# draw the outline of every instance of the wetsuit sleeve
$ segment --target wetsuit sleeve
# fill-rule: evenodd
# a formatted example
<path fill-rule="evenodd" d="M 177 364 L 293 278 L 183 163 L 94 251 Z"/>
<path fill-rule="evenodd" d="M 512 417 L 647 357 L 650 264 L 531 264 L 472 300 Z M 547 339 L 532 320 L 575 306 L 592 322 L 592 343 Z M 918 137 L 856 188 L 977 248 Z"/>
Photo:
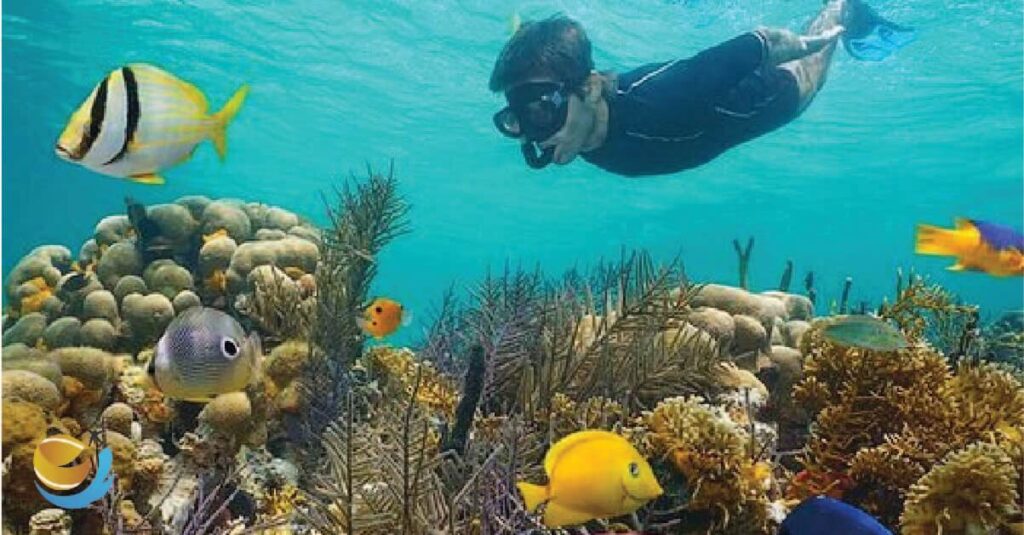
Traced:
<path fill-rule="evenodd" d="M 756 32 L 750 32 L 729 40 L 699 53 L 689 60 L 689 68 L 693 74 L 695 85 L 686 90 L 700 96 L 714 97 L 731 88 L 762 65 L 766 57 L 767 49 L 763 36 Z"/>

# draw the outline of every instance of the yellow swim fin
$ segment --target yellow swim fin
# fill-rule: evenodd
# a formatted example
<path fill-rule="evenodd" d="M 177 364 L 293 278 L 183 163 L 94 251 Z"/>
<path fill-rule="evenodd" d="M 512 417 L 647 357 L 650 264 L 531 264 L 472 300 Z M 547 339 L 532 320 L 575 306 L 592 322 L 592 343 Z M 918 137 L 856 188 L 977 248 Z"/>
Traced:
<path fill-rule="evenodd" d="M 221 110 L 213 114 L 212 118 L 214 122 L 210 135 L 216 150 L 221 160 L 225 158 L 227 153 L 226 136 L 226 130 L 227 126 L 238 112 L 244 102 L 249 91 L 249 84 L 243 84 L 228 101 Z"/>
<path fill-rule="evenodd" d="M 547 487 L 524 482 L 518 482 L 517 486 L 523 498 L 527 511 L 531 512 L 535 512 L 538 507 L 548 499 L 548 491 Z"/>
<path fill-rule="evenodd" d="M 127 177 L 130 180 L 137 183 L 149 185 L 162 185 L 165 183 L 165 179 L 161 176 L 153 173 L 147 173 L 149 174 L 134 175 Z"/>

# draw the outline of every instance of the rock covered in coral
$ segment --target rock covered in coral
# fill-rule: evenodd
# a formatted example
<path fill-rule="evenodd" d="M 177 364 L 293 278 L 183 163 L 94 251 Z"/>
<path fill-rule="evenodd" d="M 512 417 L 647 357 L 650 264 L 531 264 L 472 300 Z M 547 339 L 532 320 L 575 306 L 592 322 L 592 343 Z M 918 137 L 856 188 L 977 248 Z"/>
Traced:
<path fill-rule="evenodd" d="M 114 289 L 121 278 L 130 275 L 141 276 L 144 267 L 142 257 L 134 243 L 127 241 L 120 241 L 112 245 L 103 253 L 98 262 L 96 273 L 105 288 Z"/>
<path fill-rule="evenodd" d="M 764 326 L 755 318 L 750 316 L 740 314 L 733 316 L 735 328 L 734 332 L 733 349 L 734 353 L 742 353 L 766 348 L 769 342 L 768 333 Z"/>
<path fill-rule="evenodd" d="M 87 321 L 80 329 L 80 340 L 82 345 L 110 351 L 113 351 L 118 341 L 118 330 L 110 321 L 100 318 L 95 318 Z"/>
<path fill-rule="evenodd" d="M 106 290 L 100 290 L 89 293 L 84 300 L 83 317 L 86 320 L 97 319 L 103 319 L 114 325 L 118 324 L 120 320 L 118 309 L 118 303 L 113 293 Z"/>
<path fill-rule="evenodd" d="M 183 267 L 176 264 L 173 260 L 161 259 L 150 263 L 143 272 L 143 278 L 149 290 L 162 294 L 169 299 L 173 299 L 180 292 L 193 289 L 193 281 L 191 273 Z"/>
<path fill-rule="evenodd" d="M 61 370 L 58 364 L 43 351 L 20 344 L 15 344 L 3 347 L 3 369 L 5 373 L 9 370 L 23 370 L 35 373 L 47 379 L 55 385 L 60 386 L 62 382 Z"/>
<path fill-rule="evenodd" d="M 263 241 L 252 241 L 241 244 L 233 254 L 227 274 L 228 288 L 235 293 L 246 291 L 250 272 L 259 266 L 266 265 L 272 265 L 286 271 L 290 268 L 295 268 L 304 273 L 314 272 L 319 258 L 319 250 L 315 244 L 303 239 L 292 237 L 287 237 L 279 240 Z"/>
<path fill-rule="evenodd" d="M 127 275 L 119 279 L 113 290 L 114 295 L 118 304 L 121 304 L 126 296 L 133 293 L 144 295 L 148 293 L 148 288 L 143 278 L 136 275 Z"/>
<path fill-rule="evenodd" d="M 787 308 L 783 300 L 772 296 L 754 294 L 742 289 L 723 285 L 710 284 L 701 288 L 700 292 L 694 297 L 692 305 L 696 307 L 707 306 L 730 313 L 734 315 L 741 314 L 754 317 L 761 323 L 772 323 L 775 317 L 787 317 Z"/>
<path fill-rule="evenodd" d="M 134 418 L 134 411 L 130 406 L 124 403 L 118 402 L 105 407 L 101 415 L 101 420 L 106 428 L 119 433 L 125 436 L 131 436 L 132 432 L 131 429 Z"/>
<path fill-rule="evenodd" d="M 152 344 L 159 338 L 175 316 L 173 305 L 165 295 L 157 293 L 147 295 L 133 294 L 125 296 L 122 305 L 122 316 L 127 325 L 131 338 L 139 344 Z"/>
<path fill-rule="evenodd" d="M 101 248 L 106 247 L 125 240 L 129 238 L 134 234 L 134 230 L 129 219 L 126 215 L 111 215 L 100 220 L 95 227 L 93 238 L 97 246 Z"/>
<path fill-rule="evenodd" d="M 3 343 L 8 344 L 21 343 L 30 346 L 35 346 L 43 337 L 47 324 L 47 319 L 45 315 L 39 312 L 33 312 L 20 317 L 15 324 L 3 332 Z"/>
<path fill-rule="evenodd" d="M 2 375 L 2 390 L 4 398 L 19 399 L 33 403 L 48 411 L 55 411 L 61 402 L 61 393 L 53 382 L 38 374 L 31 371 L 21 370 L 5 370 Z"/>
<path fill-rule="evenodd" d="M 186 247 L 199 228 L 199 224 L 193 216 L 187 206 L 176 204 L 161 204 L 147 207 L 147 217 L 154 222 L 159 230 L 159 235 L 179 248 Z"/>
<path fill-rule="evenodd" d="M 72 531 L 72 520 L 69 512 L 63 509 L 52 508 L 41 510 L 32 516 L 29 523 L 29 535 L 71 535 Z"/>
<path fill-rule="evenodd" d="M 232 392 L 219 395 L 204 408 L 200 415 L 200 420 L 215 430 L 226 435 L 238 435 L 251 429 L 252 425 L 253 408 L 248 396 L 245 392 Z"/>
<path fill-rule="evenodd" d="M 82 326 L 82 322 L 78 318 L 71 316 L 58 318 L 48 325 L 44 331 L 43 336 L 44 342 L 48 348 L 53 348 L 68 347 L 80 345 L 80 335 Z"/>
<path fill-rule="evenodd" d="M 235 203 L 228 201 L 215 201 L 208 204 L 203 211 L 201 225 L 201 232 L 205 235 L 209 235 L 221 230 L 225 231 L 233 239 L 237 242 L 243 242 L 249 240 L 252 234 L 252 227 L 250 219 L 243 209 Z"/>
<path fill-rule="evenodd" d="M 200 298 L 196 293 L 189 290 L 184 290 L 175 295 L 172 302 L 172 305 L 176 314 L 180 314 L 186 309 L 194 307 L 202 306 L 202 302 Z"/>

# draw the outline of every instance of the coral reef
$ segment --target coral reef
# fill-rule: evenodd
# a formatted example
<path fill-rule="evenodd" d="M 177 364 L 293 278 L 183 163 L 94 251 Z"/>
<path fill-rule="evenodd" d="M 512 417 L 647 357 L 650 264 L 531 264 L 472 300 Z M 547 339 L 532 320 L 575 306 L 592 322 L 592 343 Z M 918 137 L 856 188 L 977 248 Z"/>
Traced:
<path fill-rule="evenodd" d="M 5 282 L 6 312 L 3 323 L 3 512 L 10 531 L 40 533 L 547 533 L 525 509 L 515 483 L 542 477 L 545 453 L 558 439 L 583 429 L 605 429 L 627 436 L 648 459 L 666 494 L 627 517 L 594 520 L 571 531 L 769 535 L 802 497 L 826 493 L 859 506 L 896 530 L 916 534 L 1020 530 L 1024 475 L 1024 388 L 1019 371 L 1019 313 L 981 328 L 977 310 L 913 274 L 879 313 L 911 341 L 905 350 L 879 352 L 834 344 L 822 334 L 830 318 L 815 317 L 813 273 L 803 281 L 807 296 L 790 293 L 794 264 L 788 261 L 777 291 L 750 291 L 752 242 L 736 243 L 741 287 L 692 283 L 678 258 L 662 265 L 642 250 L 556 277 L 508 266 L 464 290 L 448 291 L 424 339 L 411 349 L 367 342 L 355 319 L 368 300 L 384 247 L 407 230 L 407 207 L 392 171 L 349 181 L 328 199 L 327 227 L 320 229 L 289 211 L 257 203 L 192 196 L 146 208 L 129 200 L 129 213 L 103 218 L 75 256 L 63 246 L 41 246 L 22 258 Z M 259 337 L 266 352 L 253 384 L 202 404 L 166 398 L 147 375 L 156 342 L 176 315 L 197 305 L 225 309 Z M 49 508 L 36 490 L 32 459 L 39 440 L 54 432 L 100 441 L 113 450 L 116 489 L 88 509 L 67 515 Z"/>

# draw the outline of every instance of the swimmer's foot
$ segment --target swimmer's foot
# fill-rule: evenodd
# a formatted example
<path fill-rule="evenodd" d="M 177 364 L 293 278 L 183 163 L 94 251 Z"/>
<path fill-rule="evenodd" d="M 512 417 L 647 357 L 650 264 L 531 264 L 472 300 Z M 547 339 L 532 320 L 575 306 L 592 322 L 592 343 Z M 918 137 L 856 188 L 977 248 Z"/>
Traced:
<path fill-rule="evenodd" d="M 913 41 L 917 35 L 913 28 L 900 25 L 886 19 L 877 14 L 871 7 L 861 0 L 847 0 L 846 12 L 844 18 L 845 33 L 842 40 L 847 51 L 854 58 L 865 61 L 880 61 L 890 56 L 897 50 Z"/>

